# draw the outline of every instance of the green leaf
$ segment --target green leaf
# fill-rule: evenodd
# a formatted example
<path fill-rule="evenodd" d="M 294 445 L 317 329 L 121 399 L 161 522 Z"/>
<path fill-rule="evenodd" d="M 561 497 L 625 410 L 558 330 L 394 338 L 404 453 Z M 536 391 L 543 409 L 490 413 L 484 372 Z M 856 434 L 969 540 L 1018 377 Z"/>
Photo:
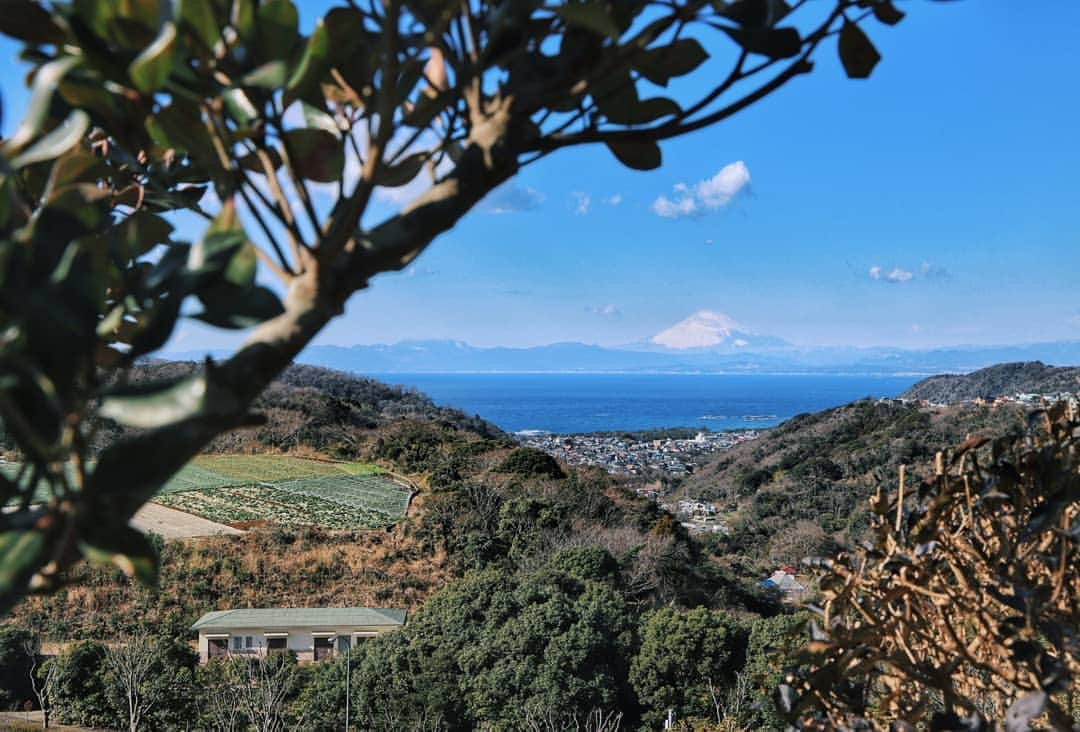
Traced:
<path fill-rule="evenodd" d="M 905 13 L 897 9 L 891 0 L 881 0 L 874 4 L 872 9 L 876 19 L 884 24 L 892 26 L 897 24 L 905 17 Z"/>
<path fill-rule="evenodd" d="M 89 127 L 90 119 L 86 112 L 79 110 L 73 110 L 68 116 L 63 123 L 38 140 L 11 161 L 11 168 L 18 169 L 36 163 L 55 158 L 80 142 Z"/>
<path fill-rule="evenodd" d="M 647 124 L 665 116 L 679 115 L 682 110 L 673 100 L 662 97 L 658 97 L 645 100 L 633 100 L 620 105 L 613 104 L 603 105 L 598 103 L 599 108 L 612 124 L 631 125 Z"/>
<path fill-rule="evenodd" d="M 19 592 L 32 575 L 44 564 L 47 546 L 46 536 L 42 532 L 34 530 L 10 530 L 0 534 L 0 598 Z"/>
<path fill-rule="evenodd" d="M 341 142 L 336 136 L 322 129 L 294 129 L 285 132 L 284 137 L 289 150 L 291 163 L 302 177 L 319 182 L 335 182 L 340 179 L 344 168 L 344 153 Z"/>
<path fill-rule="evenodd" d="M 706 61 L 709 57 L 699 42 L 693 38 L 681 38 L 668 45 L 642 51 L 633 57 L 632 66 L 651 82 L 665 87 L 672 78 L 690 73 Z"/>
<path fill-rule="evenodd" d="M 422 168 L 429 156 L 427 152 L 419 152 L 406 157 L 394 166 L 381 168 L 376 177 L 376 184 L 385 187 L 398 187 L 406 184 L 413 180 Z"/>
<path fill-rule="evenodd" d="M 89 561 L 118 567 L 127 576 L 136 579 L 146 586 L 153 587 L 157 585 L 159 564 L 156 550 L 149 538 L 137 530 L 126 524 L 117 525 L 98 521 L 92 522 L 80 522 L 78 544 L 81 552 Z"/>
<path fill-rule="evenodd" d="M 616 40 L 621 34 L 619 28 L 606 8 L 606 4 L 597 0 L 570 1 L 553 9 L 556 14 L 569 24 L 589 30 L 593 32 Z"/>
<path fill-rule="evenodd" d="M 172 21 L 166 21 L 161 26 L 156 38 L 130 65 L 128 71 L 133 83 L 138 90 L 144 93 L 152 93 L 162 88 L 165 84 L 174 67 L 177 58 L 176 27 Z"/>
<path fill-rule="evenodd" d="M 314 129 L 322 129 L 332 134 L 336 137 L 340 136 L 341 131 L 333 117 L 325 111 L 305 102 L 301 102 L 301 106 L 305 122 L 306 127 Z"/>
<path fill-rule="evenodd" d="M 211 0 L 180 0 L 180 8 L 177 15 L 191 30 L 196 37 L 203 43 L 207 50 L 212 51 L 221 39 L 221 33 Z"/>
<path fill-rule="evenodd" d="M 207 408 L 207 383 L 205 374 L 196 373 L 176 381 L 117 390 L 102 397 L 99 412 L 101 416 L 127 426 L 142 429 L 154 429 L 200 415 Z"/>
<path fill-rule="evenodd" d="M 288 67 L 284 61 L 276 60 L 266 63 L 244 76 L 241 80 L 242 85 L 276 90 L 283 86 L 287 77 Z"/>
<path fill-rule="evenodd" d="M 304 98 L 318 90 L 318 85 L 327 70 L 327 60 L 330 52 L 329 43 L 329 35 L 325 24 L 321 18 L 317 23 L 314 31 L 308 39 L 300 60 L 290 76 L 286 84 L 284 102 L 287 106 L 297 99 Z"/>
<path fill-rule="evenodd" d="M 9 139 L 0 146 L 0 150 L 9 155 L 27 145 L 39 132 L 47 119 L 56 87 L 65 75 L 82 62 L 81 56 L 66 56 L 41 67 L 33 77 L 31 97 L 21 123 Z"/>
<path fill-rule="evenodd" d="M 44 44 L 59 45 L 63 43 L 66 35 L 63 29 L 57 23 L 52 14 L 45 10 L 40 3 L 29 0 L 1 0 L 0 5 L 0 33 L 31 44 Z"/>
<path fill-rule="evenodd" d="M 267 288 L 262 286 L 240 287 L 228 282 L 219 282 L 199 293 L 199 298 L 205 307 L 204 311 L 193 316 L 197 319 L 217 327 L 229 329 L 243 329 L 253 327 L 284 312 L 284 308 L 276 294 Z"/>
<path fill-rule="evenodd" d="M 183 298 L 182 294 L 171 295 L 160 301 L 154 309 L 140 318 L 139 328 L 132 339 L 125 361 L 129 363 L 146 354 L 154 351 L 162 347 L 171 335 L 179 316 L 180 308 Z"/>
<path fill-rule="evenodd" d="M 224 91 L 221 95 L 226 111 L 231 119 L 241 126 L 248 126 L 261 115 L 243 89 L 234 88 Z"/>
<path fill-rule="evenodd" d="M 755 29 L 736 29 L 722 26 L 723 31 L 748 52 L 762 55 L 774 59 L 790 58 L 799 55 L 802 50 L 802 40 L 798 30 L 792 27 Z"/>
<path fill-rule="evenodd" d="M 619 161 L 630 168 L 643 171 L 652 170 L 660 166 L 662 158 L 659 146 L 655 141 L 616 140 L 607 140 L 606 144 Z"/>
<path fill-rule="evenodd" d="M 167 242 L 173 230 L 173 226 L 165 219 L 145 209 L 140 209 L 119 223 L 114 230 L 116 241 L 123 249 L 122 257 L 133 259 L 141 256 L 157 245 Z"/>
<path fill-rule="evenodd" d="M 792 8 L 783 0 L 714 0 L 713 5 L 719 14 L 737 23 L 745 28 L 765 28 L 773 26 L 789 14 Z"/>
<path fill-rule="evenodd" d="M 246 40 L 251 37 L 255 29 L 255 13 L 254 0 L 234 0 L 231 11 L 230 18 L 230 23 L 242 40 Z"/>
<path fill-rule="evenodd" d="M 259 6 L 256 12 L 256 25 L 262 57 L 266 59 L 288 59 L 297 40 L 299 19 L 297 9 L 291 0 L 270 0 Z"/>
<path fill-rule="evenodd" d="M 838 49 L 842 64 L 848 77 L 853 78 L 868 78 L 876 65 L 881 59 L 881 55 L 861 28 L 856 24 L 845 20 L 839 36 Z"/>

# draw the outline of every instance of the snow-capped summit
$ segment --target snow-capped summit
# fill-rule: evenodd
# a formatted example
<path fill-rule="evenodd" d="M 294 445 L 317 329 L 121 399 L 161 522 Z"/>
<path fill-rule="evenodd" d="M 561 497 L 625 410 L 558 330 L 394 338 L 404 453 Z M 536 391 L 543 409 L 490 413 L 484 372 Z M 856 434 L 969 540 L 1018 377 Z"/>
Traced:
<path fill-rule="evenodd" d="M 725 314 L 709 310 L 701 310 L 650 338 L 650 343 L 670 349 L 678 350 L 722 348 L 736 350 L 742 350 L 752 345 L 774 347 L 784 344 L 780 339 L 759 336 L 741 326 L 734 320 Z"/>

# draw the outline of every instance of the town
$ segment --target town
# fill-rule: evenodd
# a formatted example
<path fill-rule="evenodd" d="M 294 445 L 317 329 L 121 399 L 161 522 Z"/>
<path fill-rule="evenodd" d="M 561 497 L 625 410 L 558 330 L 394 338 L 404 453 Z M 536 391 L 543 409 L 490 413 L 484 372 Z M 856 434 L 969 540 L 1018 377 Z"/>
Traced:
<path fill-rule="evenodd" d="M 530 432 L 518 433 L 517 438 L 523 445 L 541 450 L 570 465 L 598 466 L 615 475 L 644 476 L 654 472 L 661 472 L 673 477 L 687 476 L 711 454 L 758 437 L 756 429 L 730 432 L 697 432 L 692 438 L 668 437 L 649 439 L 649 433 L 607 434 L 603 433 L 579 434 L 557 434 Z"/>

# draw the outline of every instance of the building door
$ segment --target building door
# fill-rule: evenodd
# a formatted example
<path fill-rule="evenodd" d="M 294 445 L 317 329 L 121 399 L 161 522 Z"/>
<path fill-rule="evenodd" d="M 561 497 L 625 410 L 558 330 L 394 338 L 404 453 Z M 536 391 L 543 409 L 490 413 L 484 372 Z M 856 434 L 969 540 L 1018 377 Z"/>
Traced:
<path fill-rule="evenodd" d="M 208 640 L 208 658 L 222 658 L 228 655 L 228 638 L 212 638 Z"/>
<path fill-rule="evenodd" d="M 333 651 L 333 638 L 329 637 L 316 637 L 314 640 L 314 657 L 316 661 L 331 658 Z"/>

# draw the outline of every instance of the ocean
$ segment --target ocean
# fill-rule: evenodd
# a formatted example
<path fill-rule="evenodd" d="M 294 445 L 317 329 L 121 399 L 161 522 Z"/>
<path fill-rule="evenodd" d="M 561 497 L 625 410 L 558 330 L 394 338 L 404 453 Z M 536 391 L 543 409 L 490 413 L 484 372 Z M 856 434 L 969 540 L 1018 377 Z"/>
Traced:
<path fill-rule="evenodd" d="M 697 427 L 717 431 L 773 426 L 797 414 L 822 410 L 866 397 L 895 397 L 921 378 L 914 376 L 769 375 L 635 374 L 472 374 L 393 373 L 389 374 L 365 374 L 391 384 L 412 387 L 429 395 L 439 405 L 459 408 L 469 414 L 476 414 L 510 432 L 537 430 L 558 433 L 635 430 L 671 427 Z"/>

